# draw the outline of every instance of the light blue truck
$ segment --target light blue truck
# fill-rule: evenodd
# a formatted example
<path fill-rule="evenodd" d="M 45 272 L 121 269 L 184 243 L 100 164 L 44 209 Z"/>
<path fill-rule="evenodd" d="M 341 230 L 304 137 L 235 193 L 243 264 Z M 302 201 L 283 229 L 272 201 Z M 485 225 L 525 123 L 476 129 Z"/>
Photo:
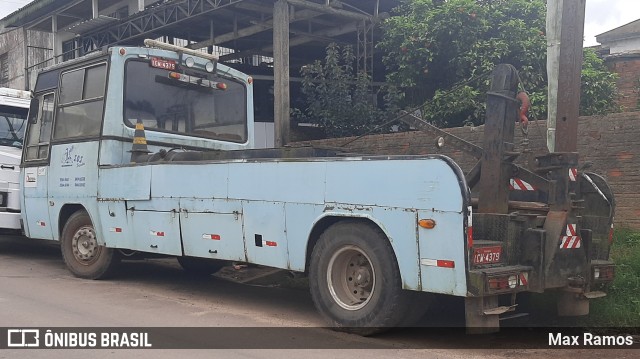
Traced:
<path fill-rule="evenodd" d="M 314 148 L 253 149 L 253 78 L 217 62 L 214 56 L 147 40 L 147 47 L 115 47 L 46 69 L 40 73 L 35 86 L 21 166 L 22 218 L 27 237 L 60 241 L 64 261 L 75 276 L 97 280 L 111 275 L 123 255 L 135 252 L 177 256 L 185 270 L 214 272 L 230 261 L 250 263 L 306 273 L 314 303 L 331 326 L 367 335 L 392 327 L 409 325 L 423 314 L 429 301 L 418 293 L 437 293 L 466 298 L 467 326 L 497 329 L 499 316 L 514 311 L 516 293 L 556 288 L 568 293 L 568 304 L 589 302 L 587 298 L 604 295 L 594 286 L 613 280 L 613 265 L 608 260 L 608 236 L 612 215 L 612 197 L 607 186 L 598 180 L 580 180 L 587 189 L 577 193 L 598 207 L 610 206 L 591 214 L 597 227 L 565 214 L 554 227 L 545 218 L 546 212 L 554 212 L 552 204 L 537 203 L 497 217 L 476 216 L 467 177 L 456 163 L 444 155 L 406 156 L 364 156 Z M 598 253 L 557 247 L 568 225 L 578 224 L 578 235 Z M 555 259 L 576 256 L 556 271 Z M 560 275 L 562 280 L 549 282 L 550 275 Z"/>

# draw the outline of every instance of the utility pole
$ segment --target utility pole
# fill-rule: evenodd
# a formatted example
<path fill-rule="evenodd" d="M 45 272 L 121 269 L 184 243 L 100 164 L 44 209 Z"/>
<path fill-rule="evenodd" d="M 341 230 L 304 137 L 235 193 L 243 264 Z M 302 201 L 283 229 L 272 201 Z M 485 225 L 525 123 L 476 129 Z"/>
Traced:
<path fill-rule="evenodd" d="M 290 124 L 290 106 L 289 73 L 289 5 L 287 1 L 283 0 L 279 0 L 274 4 L 273 23 L 273 46 L 274 68 L 274 111 L 275 143 L 276 147 L 281 147 L 287 144 L 289 140 Z"/>
<path fill-rule="evenodd" d="M 548 119 L 547 146 L 550 152 L 577 152 L 577 132 L 579 112 L 582 62 L 583 62 L 583 46 L 585 7 L 586 0 L 547 0 L 547 41 L 548 45 L 547 60 L 548 82 Z"/>

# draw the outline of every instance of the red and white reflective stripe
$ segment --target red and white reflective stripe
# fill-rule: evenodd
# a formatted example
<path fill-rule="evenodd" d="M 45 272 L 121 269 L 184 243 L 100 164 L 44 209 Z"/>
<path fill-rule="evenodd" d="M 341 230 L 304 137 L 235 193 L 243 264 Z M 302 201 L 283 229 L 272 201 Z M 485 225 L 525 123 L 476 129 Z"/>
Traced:
<path fill-rule="evenodd" d="M 528 285 L 528 273 L 522 273 L 519 275 L 520 281 L 520 285 L 524 286 Z"/>
<path fill-rule="evenodd" d="M 122 228 L 118 227 L 112 227 L 108 230 L 111 232 L 120 233 L 122 232 Z"/>
<path fill-rule="evenodd" d="M 221 239 L 220 235 L 216 234 L 203 234 L 202 237 L 203 239 L 214 240 L 219 240 Z"/>
<path fill-rule="evenodd" d="M 581 238 L 578 236 L 563 236 L 562 235 L 561 240 L 560 248 L 567 249 L 576 249 L 581 247 Z"/>
<path fill-rule="evenodd" d="M 468 223 L 467 230 L 467 234 L 468 248 L 472 248 L 473 246 L 473 238 L 472 213 L 472 207 L 468 205 L 468 216 L 467 221 L 468 219 L 467 225 Z"/>
<path fill-rule="evenodd" d="M 581 238 L 577 234 L 577 228 L 576 224 L 567 224 L 566 231 L 566 235 L 561 237 L 561 241 L 560 248 L 567 249 L 575 249 L 581 247 Z"/>
<path fill-rule="evenodd" d="M 277 246 L 277 242 L 273 241 L 269 241 L 263 240 L 262 242 L 263 246 L 275 247 Z"/>
<path fill-rule="evenodd" d="M 570 168 L 569 171 L 569 180 L 573 182 L 575 182 L 577 179 L 577 168 Z"/>
<path fill-rule="evenodd" d="M 422 260 L 421 258 L 421 264 L 427 266 L 433 266 L 445 268 L 455 268 L 455 262 L 450 260 L 445 260 L 427 259 L 423 258 Z"/>
<path fill-rule="evenodd" d="M 150 231 L 150 235 L 153 236 L 163 237 L 165 236 L 165 232 L 161 231 Z"/>
<path fill-rule="evenodd" d="M 46 225 L 47 224 L 43 221 L 38 221 L 35 223 L 39 226 L 45 227 Z"/>
<path fill-rule="evenodd" d="M 527 182 L 522 180 L 518 178 L 513 178 L 511 179 L 510 180 L 510 187 L 509 185 L 510 190 L 533 191 L 537 190 L 536 189 L 536 188 Z"/>
<path fill-rule="evenodd" d="M 609 239 L 609 243 L 610 245 L 613 241 L 614 227 L 614 225 L 612 221 L 610 228 L 609 236 L 608 241 Z"/>

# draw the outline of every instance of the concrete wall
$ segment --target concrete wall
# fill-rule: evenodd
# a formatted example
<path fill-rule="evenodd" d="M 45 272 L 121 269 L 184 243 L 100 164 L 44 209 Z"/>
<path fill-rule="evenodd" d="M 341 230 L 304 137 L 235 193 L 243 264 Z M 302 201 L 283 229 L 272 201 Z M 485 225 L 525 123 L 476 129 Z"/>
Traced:
<path fill-rule="evenodd" d="M 640 229 L 640 112 L 629 112 L 604 116 L 584 117 L 580 119 L 578 145 L 581 165 L 590 161 L 593 165 L 587 170 L 603 175 L 613 188 L 617 200 L 616 225 Z M 347 146 L 353 152 L 367 154 L 421 154 L 440 153 L 452 157 L 466 173 L 475 162 L 473 158 L 445 145 L 442 151 L 438 151 L 435 146 L 435 138 L 421 132 L 405 132 L 407 133 L 373 135 L 360 139 Z M 538 121 L 530 123 L 529 130 L 530 147 L 532 155 L 544 153 L 546 147 L 544 136 L 546 132 L 546 121 Z M 483 126 L 448 129 L 450 133 L 481 145 L 483 133 Z M 317 145 L 340 146 L 349 140 L 344 138 L 305 142 Z M 515 147 L 521 146 L 522 136 L 517 125 Z"/>
<path fill-rule="evenodd" d="M 28 90 L 32 89 L 35 83 L 36 70 L 52 64 L 50 63 L 44 63 L 30 69 L 27 78 L 25 68 L 38 64 L 50 58 L 53 54 L 52 47 L 51 34 L 35 31 L 27 31 L 27 41 L 25 46 L 24 31 L 20 28 L 5 32 L 0 35 L 0 55 L 7 53 L 9 60 L 9 80 L 5 83 L 0 83 L 0 86 L 24 90 Z M 25 50 L 28 54 L 28 64 L 25 60 Z"/>
<path fill-rule="evenodd" d="M 607 44 L 610 49 L 611 54 L 621 53 L 631 51 L 637 51 L 640 47 L 640 38 L 634 37 L 635 38 L 624 39 L 608 42 Z"/>

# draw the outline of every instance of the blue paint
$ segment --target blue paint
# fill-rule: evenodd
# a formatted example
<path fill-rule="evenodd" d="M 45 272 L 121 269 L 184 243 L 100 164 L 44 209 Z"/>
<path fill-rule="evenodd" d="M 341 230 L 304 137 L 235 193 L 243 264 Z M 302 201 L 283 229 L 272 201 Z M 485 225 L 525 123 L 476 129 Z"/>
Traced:
<path fill-rule="evenodd" d="M 124 65 L 128 59 L 155 56 L 178 60 L 176 53 L 153 49 L 127 48 L 124 57 L 115 51 L 111 53 L 102 138 L 51 146 L 51 160 L 40 174 L 33 168 L 23 169 L 24 213 L 26 231 L 32 237 L 59 240 L 58 222 L 62 208 L 69 204 L 83 206 L 91 216 L 99 242 L 107 246 L 153 253 L 242 261 L 297 271 L 305 271 L 310 238 L 315 225 L 325 218 L 359 218 L 376 224 L 386 235 L 396 256 L 404 288 L 465 296 L 466 282 L 464 220 L 467 191 L 459 168 L 448 159 L 439 156 L 315 158 L 181 162 L 130 163 L 134 129 L 125 125 L 123 106 Z M 150 152 L 186 147 L 213 150 L 251 149 L 253 145 L 252 87 L 246 75 L 219 64 L 220 71 L 245 83 L 247 91 L 248 140 L 243 143 L 192 137 L 174 133 L 145 130 Z M 455 260 L 455 268 L 441 268 L 422 265 L 421 258 Z M 433 230 L 418 228 L 417 221 L 423 218 L 433 218 L 437 224 Z M 196 68 L 204 68 L 206 60 L 196 59 Z M 36 225 L 41 217 L 47 222 L 46 226 Z M 30 181 L 32 175 L 37 183 Z"/>

